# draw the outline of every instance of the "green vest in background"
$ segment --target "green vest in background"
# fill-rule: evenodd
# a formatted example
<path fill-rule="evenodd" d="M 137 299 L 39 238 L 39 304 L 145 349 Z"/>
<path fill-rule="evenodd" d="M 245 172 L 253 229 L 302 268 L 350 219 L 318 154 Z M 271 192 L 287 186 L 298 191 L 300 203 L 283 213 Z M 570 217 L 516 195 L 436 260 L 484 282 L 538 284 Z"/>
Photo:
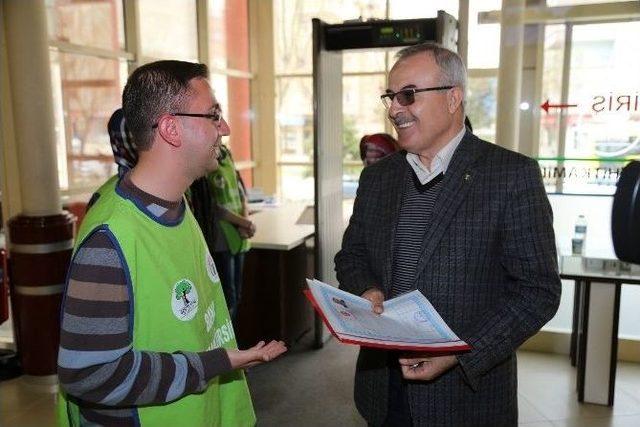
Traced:
<path fill-rule="evenodd" d="M 105 194 L 114 192 L 117 184 L 119 181 L 120 177 L 116 174 L 110 178 L 95 191 L 95 193 L 99 194 L 100 197 Z"/>
<path fill-rule="evenodd" d="M 188 207 L 180 224 L 171 226 L 160 224 L 141 211 L 130 201 L 121 197 L 116 191 L 105 191 L 85 217 L 78 234 L 76 246 L 100 227 L 109 229 L 117 240 L 126 261 L 132 292 L 133 314 L 133 350 L 173 353 L 179 351 L 200 352 L 220 347 L 236 350 L 237 344 L 216 268 L 197 223 Z M 202 393 L 188 395 L 167 404 L 137 407 L 141 426 L 230 426 L 254 426 L 256 420 L 244 372 L 237 370 L 210 380 L 206 389 Z M 58 401 L 58 418 L 61 425 L 79 425 L 79 408 L 61 392 Z"/>
<path fill-rule="evenodd" d="M 107 193 L 111 193 L 115 192 L 115 189 L 118 183 L 120 178 L 117 174 L 111 177 L 96 190 L 92 195 L 89 201 L 88 201 L 86 210 L 88 211 L 97 201 L 103 194 Z M 81 225 L 81 222 L 77 225 Z"/>
<path fill-rule="evenodd" d="M 235 166 L 230 151 L 223 145 L 221 147 L 222 159 L 219 160 L 219 166 L 217 170 L 210 173 L 207 177 L 211 184 L 214 198 L 218 204 L 235 214 L 242 216 L 243 207 L 242 200 L 240 196 L 240 187 Z M 249 240 L 241 237 L 236 226 L 224 220 L 220 220 L 219 223 L 226 240 L 229 251 L 234 255 L 241 252 L 245 252 L 249 250 L 250 246 Z"/>

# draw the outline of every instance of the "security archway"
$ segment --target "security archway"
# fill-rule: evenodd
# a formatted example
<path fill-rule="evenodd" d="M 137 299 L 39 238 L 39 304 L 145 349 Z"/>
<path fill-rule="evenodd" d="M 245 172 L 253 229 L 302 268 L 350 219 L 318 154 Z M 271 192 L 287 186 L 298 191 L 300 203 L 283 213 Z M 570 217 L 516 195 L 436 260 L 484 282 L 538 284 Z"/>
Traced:
<path fill-rule="evenodd" d="M 342 54 L 345 50 L 368 49 L 381 49 L 408 46 L 428 41 L 435 41 L 457 52 L 457 20 L 443 11 L 439 11 L 436 18 L 429 18 L 405 20 L 372 20 L 364 22 L 352 22 L 330 25 L 316 18 L 312 19 L 313 31 L 313 99 L 314 121 L 315 235 L 315 277 L 327 283 L 337 284 L 333 258 L 340 248 L 343 231 L 342 194 L 343 121 L 342 104 Z M 320 348 L 323 344 L 323 327 L 320 319 L 316 315 L 315 324 L 315 345 Z"/>

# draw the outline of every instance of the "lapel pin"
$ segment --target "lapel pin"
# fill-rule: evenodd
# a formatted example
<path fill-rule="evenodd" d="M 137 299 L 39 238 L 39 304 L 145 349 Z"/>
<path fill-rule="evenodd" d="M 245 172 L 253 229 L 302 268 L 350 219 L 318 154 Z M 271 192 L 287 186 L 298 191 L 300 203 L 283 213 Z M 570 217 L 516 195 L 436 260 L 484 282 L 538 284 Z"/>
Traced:
<path fill-rule="evenodd" d="M 469 173 L 465 173 L 463 177 L 463 178 L 465 182 L 469 182 L 471 179 L 471 175 Z"/>

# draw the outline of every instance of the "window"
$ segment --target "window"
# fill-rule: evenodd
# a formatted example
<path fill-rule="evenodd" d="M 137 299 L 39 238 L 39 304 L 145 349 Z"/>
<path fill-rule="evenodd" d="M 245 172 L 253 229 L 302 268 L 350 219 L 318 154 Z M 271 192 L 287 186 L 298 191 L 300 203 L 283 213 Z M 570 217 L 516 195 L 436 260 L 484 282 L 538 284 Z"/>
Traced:
<path fill-rule="evenodd" d="M 551 7 L 560 6 L 572 6 L 577 5 L 607 3 L 613 3 L 621 1 L 619 0 L 547 0 L 547 6 Z"/>
<path fill-rule="evenodd" d="M 142 55 L 147 58 L 160 59 L 173 59 L 189 61 L 198 61 L 196 0 L 139 0 L 139 21 Z"/>
<path fill-rule="evenodd" d="M 640 72 L 640 62 L 632 55 L 628 55 L 630 39 L 640 35 L 640 22 L 573 25 L 568 33 L 564 25 L 547 26 L 545 46 L 545 61 L 542 100 L 549 100 L 550 105 L 567 104 L 571 107 L 550 109 L 548 113 L 542 113 L 540 120 L 540 153 L 548 173 L 543 174 L 548 190 L 553 192 L 579 194 L 613 194 L 619 171 L 630 157 L 640 157 L 640 111 L 637 94 L 637 77 Z M 563 69 L 564 54 L 570 56 L 569 69 Z M 567 74 L 568 87 L 562 88 L 563 72 Z M 570 51 L 565 53 L 565 45 Z M 566 33 L 571 39 L 566 40 Z"/>
<path fill-rule="evenodd" d="M 472 125 L 474 133 L 481 138 L 491 142 L 495 142 L 497 103 L 497 81 L 500 51 L 500 24 L 478 24 L 477 16 L 481 12 L 500 9 L 501 5 L 501 0 L 469 0 L 468 46 L 467 64 L 468 70 L 468 81 L 466 99 L 466 113 Z M 494 47 L 488 50 L 486 46 Z"/>
<path fill-rule="evenodd" d="M 385 132 L 386 110 L 380 101 L 378 95 L 384 93 L 386 86 L 386 77 L 384 73 L 373 75 L 344 75 L 343 80 L 343 151 L 343 192 L 345 198 L 355 198 L 355 191 L 359 177 L 363 167 L 360 157 L 359 146 L 361 138 L 365 135 L 369 134 Z"/>
<path fill-rule="evenodd" d="M 312 77 L 281 77 L 276 79 L 276 103 L 277 107 L 276 128 L 276 140 L 279 146 L 279 159 L 280 164 L 278 177 L 280 192 L 284 198 L 295 200 L 313 198 L 313 191 L 314 187 L 313 178 L 312 158 L 313 152 L 313 122 L 312 99 Z"/>
<path fill-rule="evenodd" d="M 469 0 L 469 7 L 468 40 L 468 61 L 467 65 L 470 70 L 475 69 L 497 69 L 499 65 L 500 45 L 500 24 L 478 24 L 478 13 L 486 11 L 497 10 L 501 10 L 501 0 Z"/>
<path fill-rule="evenodd" d="M 136 59 L 141 63 L 162 59 L 199 61 L 198 30 L 197 13 L 198 2 L 194 0 L 141 0 L 137 3 L 139 15 L 126 18 L 138 21 L 127 28 L 139 28 L 140 52 L 126 51 L 123 0 L 47 0 L 48 25 L 50 41 L 55 120 L 57 125 L 57 146 L 60 186 L 65 197 L 75 195 L 82 200 L 116 171 L 107 131 L 107 123 L 113 111 L 121 106 L 121 94 L 127 78 L 130 64 Z M 209 17 L 208 34 L 211 80 L 233 132 L 227 141 L 246 184 L 251 185 L 252 181 L 250 83 L 248 13 L 247 0 L 209 0 L 206 8 Z"/>
<path fill-rule="evenodd" d="M 457 18 L 458 1 L 446 0 L 419 2 L 407 0 L 361 0 L 346 2 L 331 0 L 321 2 L 309 0 L 276 0 L 274 6 L 275 56 L 277 105 L 276 109 L 279 182 L 279 194 L 284 199 L 313 199 L 312 147 L 313 143 L 312 78 L 312 33 L 311 19 L 317 17 L 328 23 L 337 23 L 349 19 L 389 18 L 402 19 L 421 17 L 435 17 L 440 8 Z M 393 132 L 378 96 L 385 91 L 388 69 L 394 61 L 393 55 L 397 49 L 386 51 L 348 51 L 343 53 L 343 110 L 344 114 L 343 131 L 343 194 L 347 197 L 354 197 L 358 178 L 362 168 L 358 148 L 361 137 L 368 133 Z"/>
<path fill-rule="evenodd" d="M 47 7 L 49 39 L 56 41 L 111 50 L 124 49 L 125 40 L 122 4 L 121 0 L 75 2 L 71 0 L 46 0 Z"/>
<path fill-rule="evenodd" d="M 208 42 L 212 85 L 216 93 L 216 97 L 221 104 L 225 118 L 231 129 L 231 133 L 225 143 L 231 148 L 236 166 L 239 170 L 246 186 L 252 186 L 253 180 L 252 169 L 253 165 L 251 143 L 252 139 L 251 128 L 252 116 L 250 92 L 252 75 L 250 71 L 249 47 L 248 8 L 247 0 L 208 0 L 209 32 Z"/>
<path fill-rule="evenodd" d="M 496 98 L 497 92 L 497 76 L 475 76 L 472 70 L 468 78 L 465 111 L 472 125 L 474 134 L 485 140 L 495 142 L 496 124 L 497 102 Z"/>
<path fill-rule="evenodd" d="M 628 54 L 635 48 L 630 44 L 640 36 L 640 22 L 613 23 L 562 25 L 546 25 L 542 98 L 552 104 L 564 103 L 575 106 L 562 109 L 554 108 L 540 114 L 540 151 L 542 172 L 554 213 L 554 227 L 559 254 L 571 254 L 571 239 L 576 218 L 580 214 L 585 215 L 588 223 L 585 256 L 600 258 L 615 258 L 610 231 L 610 216 L 613 194 L 620 170 L 630 158 L 640 158 L 640 108 L 637 99 L 640 62 L 636 56 Z M 623 287 L 619 330 L 620 335 L 636 339 L 640 336 L 637 309 L 640 293 L 635 287 Z M 572 284 L 564 283 L 560 310 L 546 328 L 568 331 L 571 326 Z M 563 88 L 563 74 L 567 83 Z"/>
<path fill-rule="evenodd" d="M 62 99 L 58 99 L 64 110 L 64 134 L 60 134 L 59 142 L 64 144 L 58 152 L 66 154 L 59 159 L 59 166 L 66 164 L 66 168 L 59 167 L 59 176 L 62 189 L 87 189 L 110 176 L 116 171 L 106 125 L 113 111 L 121 105 L 121 91 L 127 76 L 126 61 L 99 58 L 69 53 L 51 53 L 53 70 L 60 76 Z"/>
<path fill-rule="evenodd" d="M 120 0 L 75 2 L 64 0 L 47 1 L 48 24 L 51 50 L 50 55 L 53 87 L 54 111 L 57 127 L 57 141 L 59 184 L 64 194 L 89 193 L 115 171 L 106 124 L 111 114 L 121 103 L 120 96 L 127 77 L 127 60 L 131 58 L 124 50 L 124 21 L 122 4 Z"/>

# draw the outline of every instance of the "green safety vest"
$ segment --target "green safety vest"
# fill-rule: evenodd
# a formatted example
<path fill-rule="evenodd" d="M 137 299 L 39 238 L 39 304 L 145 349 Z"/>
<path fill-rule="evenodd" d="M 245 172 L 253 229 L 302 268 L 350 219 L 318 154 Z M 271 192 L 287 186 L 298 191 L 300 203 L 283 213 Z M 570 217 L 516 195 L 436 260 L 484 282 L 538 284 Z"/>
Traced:
<path fill-rule="evenodd" d="M 76 247 L 97 228 L 108 228 L 116 238 L 124 256 L 131 286 L 133 307 L 133 350 L 173 353 L 177 351 L 200 352 L 220 347 L 237 349 L 236 340 L 216 268 L 197 223 L 188 207 L 180 224 L 169 226 L 158 223 L 116 192 L 107 190 L 103 192 L 94 206 L 90 209 L 79 230 Z M 167 404 L 137 407 L 141 426 L 254 426 L 256 419 L 243 370 L 236 370 L 210 380 L 206 389 L 201 393 L 188 395 Z M 72 401 L 67 399 L 64 392 L 60 392 L 58 400 L 58 421 L 65 426 L 79 424 L 79 407 Z"/>
<path fill-rule="evenodd" d="M 115 189 L 120 178 L 117 174 L 110 178 L 95 191 L 95 193 L 99 194 L 101 198 L 103 196 L 102 195 L 107 193 L 111 193 L 116 190 Z"/>
<path fill-rule="evenodd" d="M 228 210 L 238 215 L 242 215 L 243 205 L 240 196 L 240 188 L 234 163 L 231 154 L 227 148 L 222 146 L 221 150 L 226 153 L 223 159 L 219 161 L 219 165 L 218 169 L 210 173 L 207 177 L 211 184 L 214 198 L 217 202 Z M 219 222 L 230 252 L 234 254 L 248 251 L 250 247 L 249 240 L 241 237 L 236 226 L 225 220 L 220 220 Z"/>

